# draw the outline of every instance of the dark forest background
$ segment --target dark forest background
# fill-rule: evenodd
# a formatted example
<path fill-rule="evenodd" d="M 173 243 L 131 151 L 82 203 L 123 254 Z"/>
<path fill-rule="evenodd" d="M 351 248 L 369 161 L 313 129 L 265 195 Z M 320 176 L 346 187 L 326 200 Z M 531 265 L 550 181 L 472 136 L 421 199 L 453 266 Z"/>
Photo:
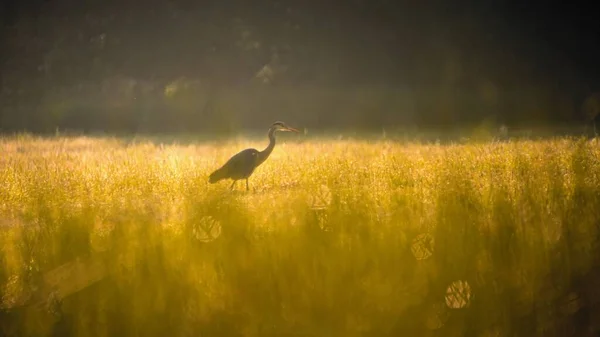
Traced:
<path fill-rule="evenodd" d="M 2 2 L 0 41 L 0 131 L 51 132 L 58 129 L 116 132 L 222 132 L 265 127 L 276 119 L 295 125 L 313 128 L 450 127 L 490 123 L 520 126 L 580 125 L 596 116 L 599 109 L 600 70 L 598 60 L 598 20 L 593 10 L 573 2 L 569 5 L 493 2 L 359 0 L 335 1 L 295 0 L 221 1 L 163 0 L 58 0 L 10 1 Z"/>

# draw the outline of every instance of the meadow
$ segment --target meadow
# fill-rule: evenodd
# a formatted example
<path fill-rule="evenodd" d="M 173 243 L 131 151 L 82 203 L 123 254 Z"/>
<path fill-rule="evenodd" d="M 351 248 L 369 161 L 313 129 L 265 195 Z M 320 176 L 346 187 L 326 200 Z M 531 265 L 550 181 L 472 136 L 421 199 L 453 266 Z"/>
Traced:
<path fill-rule="evenodd" d="M 106 137 L 40 137 L 17 135 L 0 138 L 0 336 L 504 336 L 591 336 L 600 333 L 600 174 L 600 148 L 597 140 L 561 137 L 542 140 L 514 140 L 441 144 L 380 139 L 362 140 L 281 136 L 272 155 L 249 180 L 251 192 L 239 181 L 234 191 L 229 190 L 230 182 L 208 185 L 208 175 L 243 147 L 266 147 L 265 137 L 216 141 L 162 142 L 147 138 L 126 139 Z"/>

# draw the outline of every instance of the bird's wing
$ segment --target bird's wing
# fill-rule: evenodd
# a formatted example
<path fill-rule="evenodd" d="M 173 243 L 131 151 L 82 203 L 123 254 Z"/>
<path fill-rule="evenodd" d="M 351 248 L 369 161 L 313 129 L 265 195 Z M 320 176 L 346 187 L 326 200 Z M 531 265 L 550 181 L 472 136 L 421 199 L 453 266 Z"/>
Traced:
<path fill-rule="evenodd" d="M 244 171 L 249 169 L 251 171 L 254 167 L 255 162 L 257 158 L 258 151 L 255 149 L 247 149 L 238 153 L 230 158 L 222 167 L 226 167 L 229 172 L 237 172 Z"/>

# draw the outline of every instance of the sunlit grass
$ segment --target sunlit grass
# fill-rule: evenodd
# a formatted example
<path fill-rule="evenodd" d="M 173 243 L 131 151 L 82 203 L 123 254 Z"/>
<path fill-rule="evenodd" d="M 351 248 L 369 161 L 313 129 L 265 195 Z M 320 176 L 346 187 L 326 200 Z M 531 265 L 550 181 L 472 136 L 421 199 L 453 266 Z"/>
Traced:
<path fill-rule="evenodd" d="M 555 323 L 563 321 L 600 296 L 588 280 L 597 263 L 600 222 L 600 148 L 595 141 L 560 138 L 543 141 L 521 141 L 450 145 L 434 145 L 380 141 L 295 139 L 280 142 L 269 159 L 250 177 L 250 193 L 239 182 L 236 191 L 229 192 L 230 183 L 208 184 L 208 175 L 243 147 L 263 148 L 264 140 L 237 139 L 224 143 L 162 144 L 148 140 L 129 141 L 107 138 L 41 138 L 21 136 L 0 139 L 0 314 L 0 325 L 11 331 L 48 335 L 59 333 L 81 336 L 273 335 L 342 336 L 441 333 L 461 336 L 467 331 L 500 336 L 511 332 L 548 336 Z M 30 303 L 50 271 L 81 258 L 101 258 L 101 281 L 74 293 L 68 279 L 51 293 L 61 299 L 57 304 L 42 297 L 48 310 L 12 316 L 21 303 Z"/>

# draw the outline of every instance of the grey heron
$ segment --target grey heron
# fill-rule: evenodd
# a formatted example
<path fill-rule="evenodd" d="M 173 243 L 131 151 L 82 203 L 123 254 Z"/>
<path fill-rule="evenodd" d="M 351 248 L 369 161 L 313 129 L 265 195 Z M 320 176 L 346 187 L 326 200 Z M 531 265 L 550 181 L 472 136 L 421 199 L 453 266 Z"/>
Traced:
<path fill-rule="evenodd" d="M 249 191 L 248 179 L 253 173 L 257 167 L 263 163 L 271 154 L 276 144 L 275 135 L 275 131 L 290 131 L 298 133 L 298 130 L 285 125 L 285 123 L 279 121 L 272 124 L 268 132 L 269 144 L 263 151 L 259 151 L 253 148 L 246 149 L 238 153 L 232 157 L 221 167 L 212 173 L 209 177 L 209 183 L 213 184 L 224 179 L 232 179 L 233 182 L 230 188 L 232 189 L 237 181 L 244 179 L 246 180 L 246 187 Z"/>

